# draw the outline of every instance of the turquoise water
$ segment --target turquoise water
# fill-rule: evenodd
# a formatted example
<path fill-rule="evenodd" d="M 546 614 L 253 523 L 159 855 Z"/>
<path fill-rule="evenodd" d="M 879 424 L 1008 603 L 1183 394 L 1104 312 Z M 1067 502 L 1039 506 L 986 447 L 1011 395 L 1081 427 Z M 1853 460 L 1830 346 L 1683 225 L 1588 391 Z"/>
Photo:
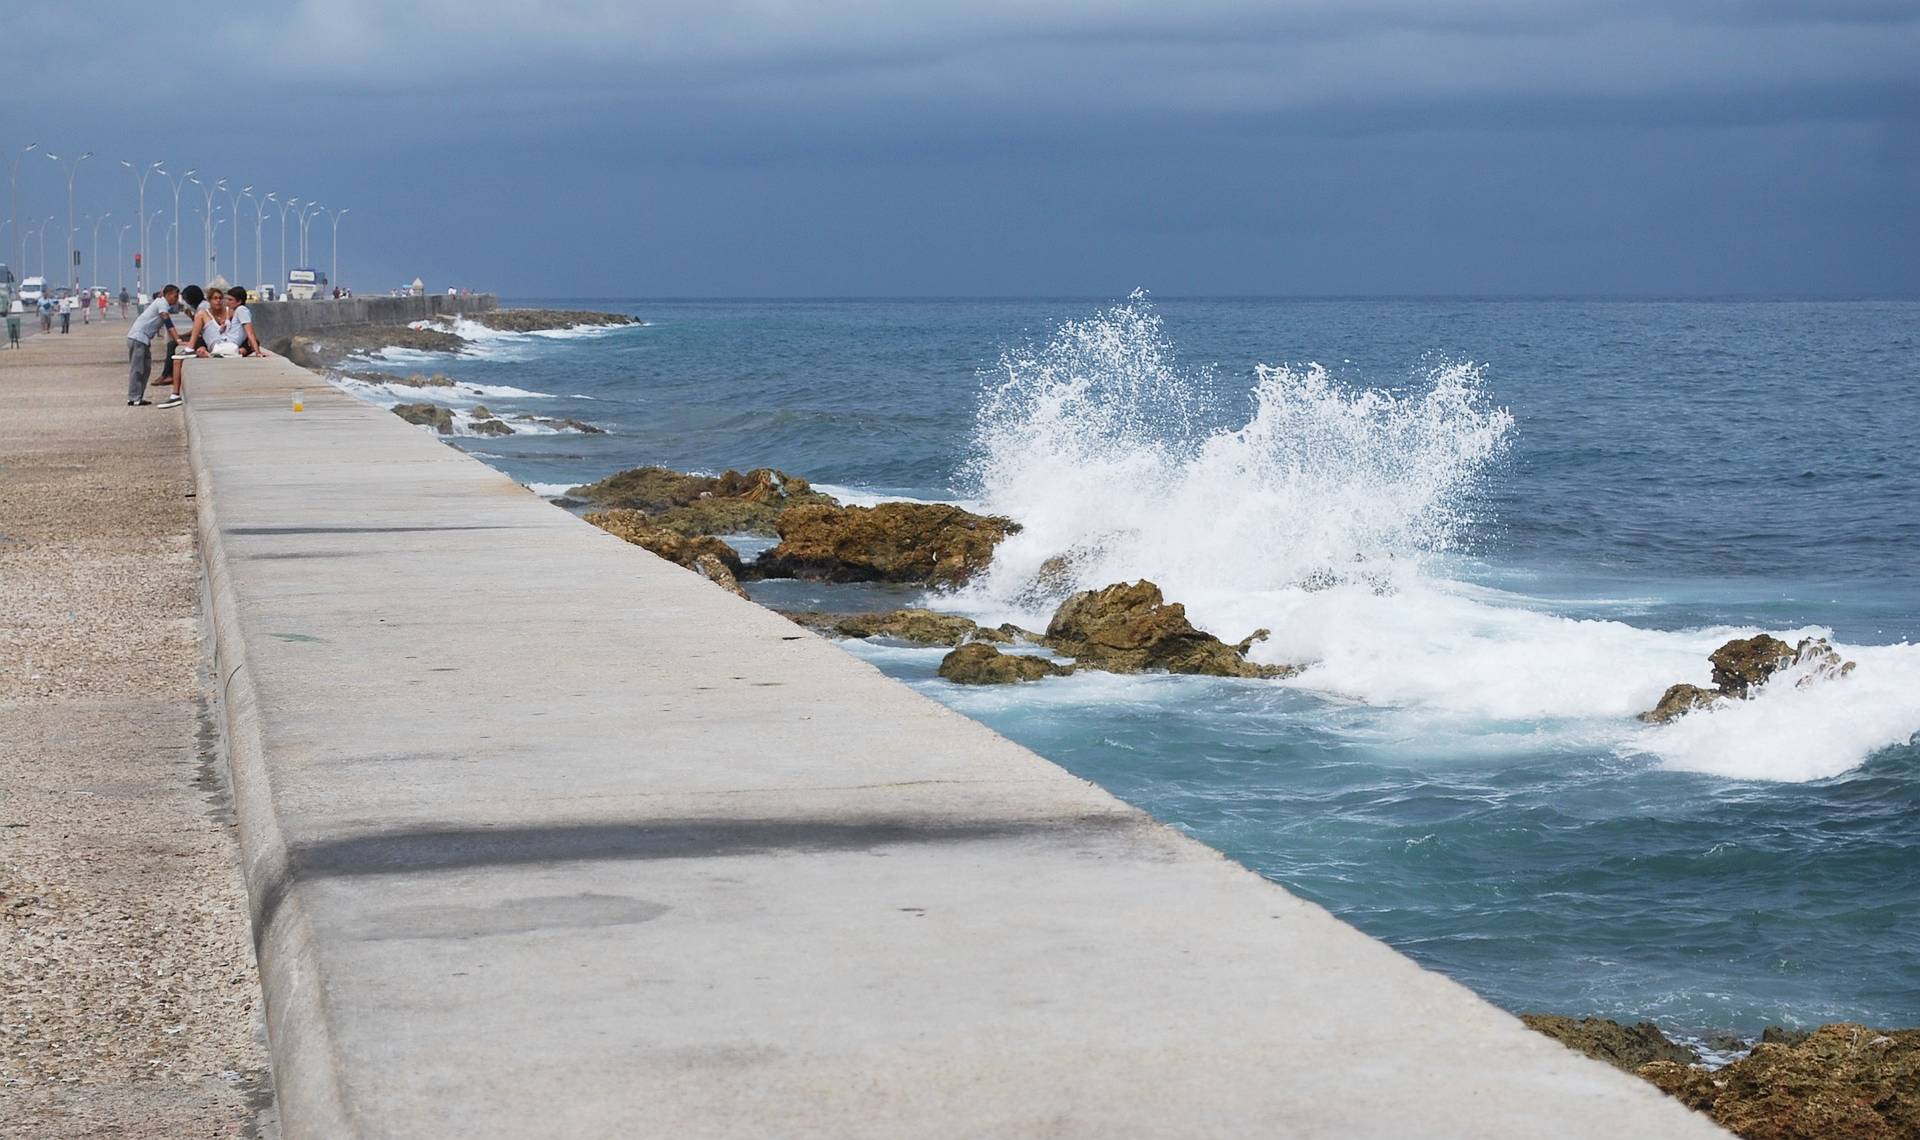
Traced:
<path fill-rule="evenodd" d="M 1025 522 L 982 582 L 932 603 L 987 619 L 1045 624 L 1028 578 L 1044 557 L 1074 551 L 1082 586 L 1148 575 L 1228 641 L 1267 626 L 1257 658 L 1311 665 L 1286 683 L 1088 674 L 1014 689 L 964 690 L 934 678 L 939 651 L 851 642 L 849 650 L 1222 850 L 1509 1008 L 1653 1019 L 1682 1032 L 1752 1032 L 1768 1022 L 1920 1024 L 1920 653 L 1920 303 L 1154 300 L 897 302 L 571 302 L 641 315 L 647 327 L 574 337 L 490 336 L 461 358 L 399 356 L 401 369 L 438 368 L 477 388 L 440 397 L 502 411 L 579 417 L 610 431 L 454 440 L 524 482 L 551 490 L 645 462 L 697 470 L 776 465 L 852 498 L 960 499 Z M 1632 719 L 1672 681 L 1706 682 L 1705 654 L 1729 637 L 1757 631 L 1830 635 L 1860 667 L 1844 683 L 1772 686 L 1749 705 L 1653 730 Z M 754 587 L 764 599 L 832 608 L 926 602 L 914 591 L 775 582 Z"/>

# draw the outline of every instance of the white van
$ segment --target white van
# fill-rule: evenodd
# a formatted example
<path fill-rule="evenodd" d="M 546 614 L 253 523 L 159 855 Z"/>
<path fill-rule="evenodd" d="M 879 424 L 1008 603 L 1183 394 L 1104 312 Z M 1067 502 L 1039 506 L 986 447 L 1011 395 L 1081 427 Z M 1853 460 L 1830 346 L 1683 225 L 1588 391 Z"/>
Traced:
<path fill-rule="evenodd" d="M 286 300 L 313 300 L 320 291 L 318 270 L 308 267 L 300 267 L 289 270 L 286 292 Z"/>
<path fill-rule="evenodd" d="M 46 283 L 43 276 L 31 276 L 24 279 L 21 286 L 20 299 L 25 305 L 36 305 L 46 296 Z"/>

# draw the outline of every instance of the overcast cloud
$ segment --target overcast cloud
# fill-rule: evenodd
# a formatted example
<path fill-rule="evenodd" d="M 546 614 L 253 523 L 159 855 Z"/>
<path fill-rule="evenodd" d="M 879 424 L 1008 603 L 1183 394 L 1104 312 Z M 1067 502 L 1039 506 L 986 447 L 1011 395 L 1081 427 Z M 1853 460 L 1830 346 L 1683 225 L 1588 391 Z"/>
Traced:
<path fill-rule="evenodd" d="M 334 1 L 235 6 L 214 49 L 162 62 L 174 35 L 191 47 L 193 20 L 151 25 L 146 8 L 35 4 L 10 14 L 0 52 L 16 80 L 0 145 L 100 153 L 79 179 L 82 212 L 133 216 L 133 182 L 112 160 L 153 158 L 344 207 L 342 277 L 366 290 L 421 276 L 526 295 L 1118 294 L 1140 284 L 1162 293 L 1920 294 L 1920 3 L 1646 3 L 1407 2 L 989 3 L 383 3 Z M 23 215 L 65 214 L 65 184 L 44 159 L 22 167 Z M 279 256 L 268 224 L 269 276 Z"/>

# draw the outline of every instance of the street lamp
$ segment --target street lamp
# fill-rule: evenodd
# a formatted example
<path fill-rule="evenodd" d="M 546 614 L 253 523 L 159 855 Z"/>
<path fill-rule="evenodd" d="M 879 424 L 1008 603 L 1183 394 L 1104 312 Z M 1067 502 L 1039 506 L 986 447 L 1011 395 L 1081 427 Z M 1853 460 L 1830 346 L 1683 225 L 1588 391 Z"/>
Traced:
<path fill-rule="evenodd" d="M 284 289 L 287 279 L 286 236 L 285 232 L 287 211 L 291 207 L 297 207 L 301 200 L 295 197 L 277 202 L 280 214 L 280 254 L 281 266 L 280 277 L 278 285 L 279 289 Z M 273 201 L 273 195 L 269 195 L 269 199 Z"/>
<path fill-rule="evenodd" d="M 148 177 L 155 172 L 165 173 L 161 168 L 163 164 L 157 161 L 145 167 L 136 168 L 132 163 L 126 160 L 120 160 L 120 164 L 129 170 L 135 177 L 139 188 L 139 198 L 137 218 L 143 219 L 147 217 L 144 207 L 144 190 Z M 136 276 L 136 292 L 144 292 L 144 278 L 149 258 L 146 243 L 146 230 L 143 224 L 138 249 L 141 264 Z"/>
<path fill-rule="evenodd" d="M 21 266 L 24 276 L 25 262 L 25 241 L 18 219 L 18 202 L 17 181 L 20 164 L 26 154 L 37 150 L 37 143 L 30 143 L 14 156 L 10 167 L 9 218 L 14 227 L 14 240 L 17 246 L 15 259 Z"/>
<path fill-rule="evenodd" d="M 164 208 L 157 208 L 142 224 L 141 246 L 145 249 L 148 245 L 148 234 L 152 222 L 157 220 L 165 214 Z M 144 275 L 137 288 L 144 293 Z M 163 227 L 163 239 L 167 231 Z M 142 259 L 143 263 L 147 260 L 143 254 Z M 147 267 L 143 265 L 143 276 Z"/>
<path fill-rule="evenodd" d="M 265 201 L 260 197 L 249 194 L 245 196 L 253 197 L 256 213 L 256 273 L 252 286 L 253 290 L 259 290 L 262 284 L 263 267 L 262 224 Z"/>
<path fill-rule="evenodd" d="M 339 219 L 350 212 L 350 208 L 343 208 L 337 211 L 328 210 L 331 224 L 332 254 L 332 282 L 335 288 L 339 288 L 338 261 L 338 249 L 337 236 Z"/>
<path fill-rule="evenodd" d="M 74 193 L 75 179 L 79 165 L 93 156 L 93 152 L 88 151 L 67 163 L 67 176 L 69 195 L 69 218 L 68 233 L 69 243 L 68 260 L 70 264 L 70 287 L 77 292 L 79 284 L 79 268 L 77 264 L 71 264 L 78 259 L 78 250 L 74 246 L 77 240 L 77 232 L 74 222 Z M 59 156 L 50 152 L 46 152 L 47 157 L 58 165 L 62 162 Z"/>
<path fill-rule="evenodd" d="M 206 273 L 205 280 L 210 281 L 218 274 L 217 259 L 216 231 L 214 227 L 213 199 L 216 191 L 226 191 L 225 179 L 215 180 L 211 185 L 200 183 L 198 179 L 189 177 L 191 181 L 202 188 L 205 199 L 206 208 L 203 216 L 203 248 L 206 254 Z"/>
<path fill-rule="evenodd" d="M 22 276 L 35 276 L 25 258 L 25 242 L 27 237 L 38 233 L 38 225 L 30 223 L 25 229 L 22 241 Z"/>
<path fill-rule="evenodd" d="M 124 271 L 124 239 L 127 231 L 133 227 L 133 223 L 123 223 L 118 232 L 116 244 L 116 260 L 117 264 L 116 291 L 121 293 L 125 292 Z M 136 280 L 136 289 L 139 281 Z"/>
<path fill-rule="evenodd" d="M 45 234 L 47 229 L 55 221 L 55 216 L 49 215 L 38 225 L 39 267 L 39 275 L 45 278 Z"/>
<path fill-rule="evenodd" d="M 302 266 L 311 267 L 311 261 L 307 239 L 308 225 L 313 217 L 324 211 L 324 207 L 318 203 L 310 202 L 301 209 L 300 243 L 301 261 Z"/>
<path fill-rule="evenodd" d="M 170 278 L 176 283 L 180 282 L 179 265 L 179 243 L 180 191 L 185 181 L 192 179 L 197 170 L 190 169 L 180 176 L 173 176 L 162 170 L 161 174 L 169 179 L 172 185 L 174 196 L 172 219 L 169 229 L 171 234 L 170 249 Z"/>
<path fill-rule="evenodd" d="M 98 269 L 98 256 L 99 226 L 101 222 L 106 220 L 112 216 L 110 211 L 92 220 L 93 241 L 92 248 L 94 255 L 92 270 L 92 287 L 97 289 L 99 284 Z"/>
<path fill-rule="evenodd" d="M 230 224 L 234 238 L 234 256 L 232 264 L 235 271 L 235 279 L 232 284 L 242 284 L 238 279 L 242 265 L 241 249 L 239 245 L 238 232 L 239 213 L 238 208 L 238 199 L 242 196 L 250 196 L 252 188 L 249 183 L 237 193 L 228 189 L 230 209 L 232 214 Z"/>

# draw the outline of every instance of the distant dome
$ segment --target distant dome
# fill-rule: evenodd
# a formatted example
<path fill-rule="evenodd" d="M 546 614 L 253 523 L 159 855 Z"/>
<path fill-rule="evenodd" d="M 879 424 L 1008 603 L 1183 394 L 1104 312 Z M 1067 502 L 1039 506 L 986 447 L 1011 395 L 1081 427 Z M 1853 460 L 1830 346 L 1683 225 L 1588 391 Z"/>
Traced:
<path fill-rule="evenodd" d="M 417 290 L 424 289 L 424 283 L 422 279 L 417 277 L 411 282 L 411 287 Z"/>
<path fill-rule="evenodd" d="M 206 288 L 211 291 L 225 291 L 230 287 L 230 283 L 223 276 L 216 274 L 207 284 Z"/>

